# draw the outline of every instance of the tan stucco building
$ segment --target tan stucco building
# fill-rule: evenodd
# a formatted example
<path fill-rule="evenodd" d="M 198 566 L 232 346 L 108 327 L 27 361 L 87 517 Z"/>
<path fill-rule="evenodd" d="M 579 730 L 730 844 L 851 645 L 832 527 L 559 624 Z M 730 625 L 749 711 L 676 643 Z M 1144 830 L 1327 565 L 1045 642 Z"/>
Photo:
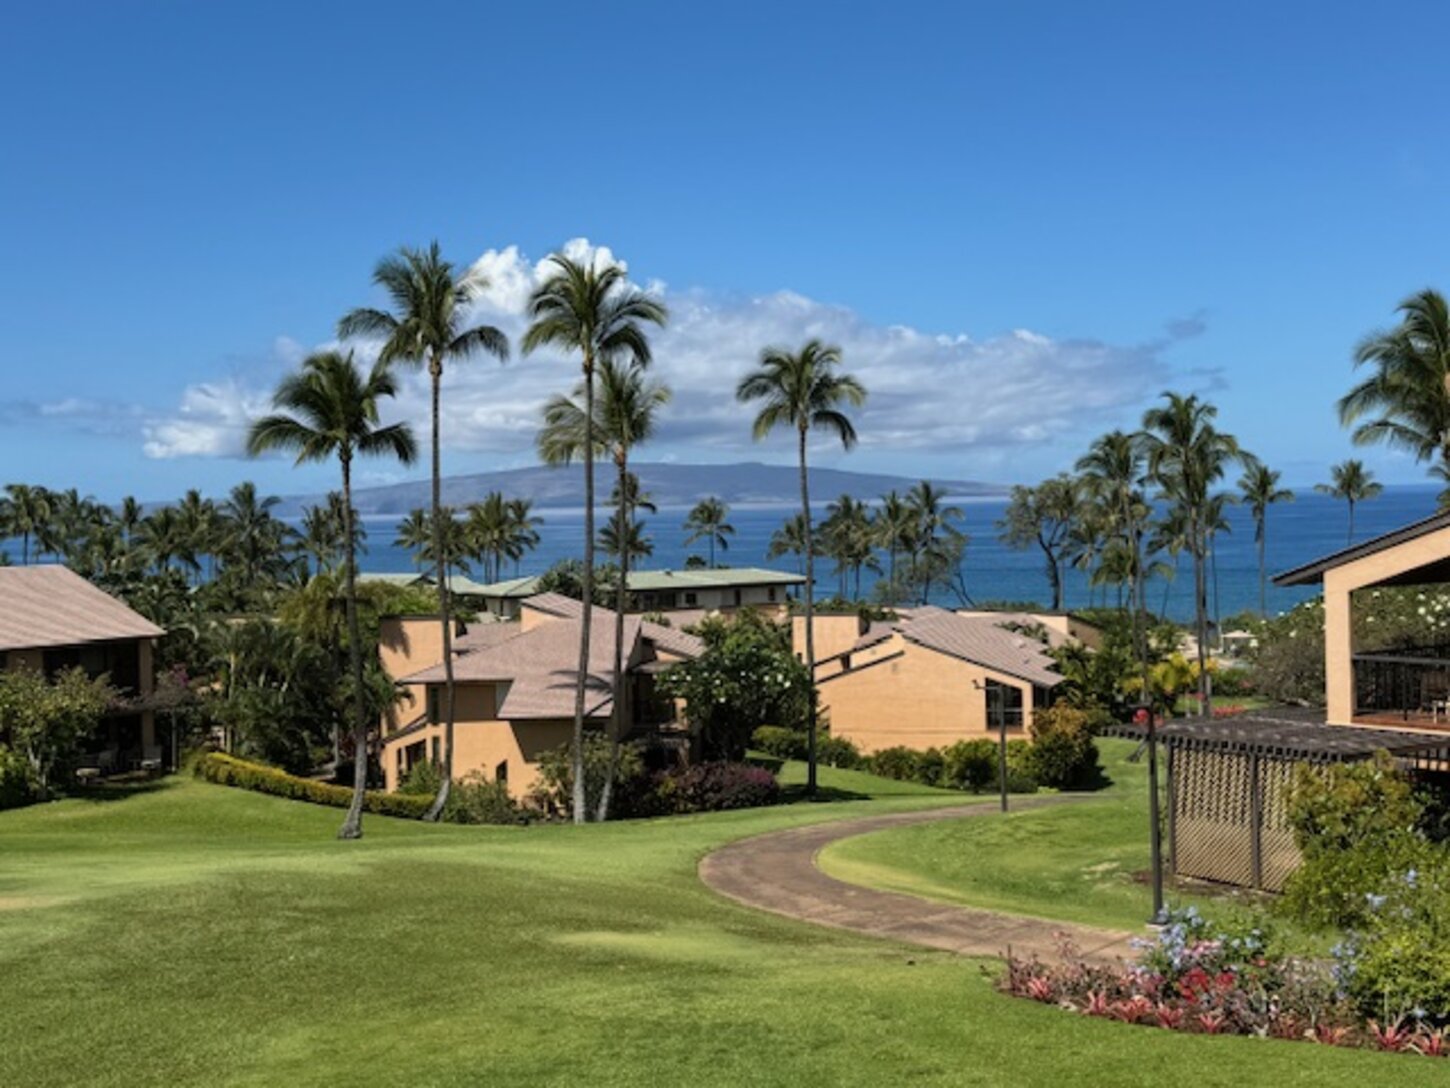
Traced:
<path fill-rule="evenodd" d="M 165 631 L 61 564 L 0 568 L 0 665 L 7 669 L 26 668 L 49 675 L 78 666 L 93 678 L 105 674 L 121 697 L 87 744 L 84 761 L 103 773 L 162 765 L 167 755 L 157 740 L 154 711 L 147 705 L 154 686 L 154 645 Z"/>
<path fill-rule="evenodd" d="M 525 600 L 515 621 L 483 623 L 459 632 L 454 641 L 455 711 L 454 774 L 458 779 L 478 771 L 488 779 L 506 782 L 512 796 L 525 798 L 538 781 L 538 755 L 567 743 L 571 737 L 578 666 L 581 604 L 558 594 L 540 594 Z M 440 628 L 436 617 L 391 617 L 384 620 L 380 650 L 383 667 L 403 689 L 403 699 L 382 724 L 381 761 L 388 789 L 395 789 L 413 766 L 423 760 L 439 761 L 442 752 L 444 679 Z M 655 695 L 654 676 L 674 663 L 696 657 L 702 648 L 698 640 L 676 629 L 627 616 L 623 643 L 628 695 L 626 737 L 675 727 L 679 708 Z M 586 724 L 589 729 L 606 730 L 611 723 L 615 613 L 595 607 L 591 624 L 591 659 L 586 694 Z"/>
<path fill-rule="evenodd" d="M 1355 641 L 1353 614 L 1355 594 L 1374 591 L 1377 587 L 1426 585 L 1450 582 L 1450 513 L 1442 513 L 1276 576 L 1275 583 L 1286 586 L 1322 584 L 1324 604 L 1326 721 L 1335 725 L 1391 726 L 1405 724 L 1420 726 L 1450 725 L 1450 645 L 1398 646 L 1362 653 Z"/>
<path fill-rule="evenodd" d="M 924 607 L 902 611 L 897 620 L 865 624 L 855 614 L 815 616 L 815 648 L 820 704 L 833 736 L 852 741 L 865 755 L 894 746 L 923 749 L 1001 733 L 1024 736 L 1035 708 L 1050 704 L 1051 690 L 1061 679 L 1044 643 L 995 615 L 962 615 L 938 608 Z M 793 641 L 797 656 L 804 655 L 804 617 L 793 619 Z"/>

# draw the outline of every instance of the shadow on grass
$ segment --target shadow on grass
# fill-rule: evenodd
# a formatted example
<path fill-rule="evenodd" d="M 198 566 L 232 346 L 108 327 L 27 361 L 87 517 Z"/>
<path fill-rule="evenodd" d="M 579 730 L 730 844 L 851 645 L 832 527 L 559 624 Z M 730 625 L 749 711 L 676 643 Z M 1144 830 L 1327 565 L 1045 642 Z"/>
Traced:
<path fill-rule="evenodd" d="M 71 787 L 64 795 L 70 799 L 89 802 L 111 802 L 120 801 L 156 792 L 167 787 L 167 780 L 163 777 L 134 780 L 109 780 L 94 785 Z"/>
<path fill-rule="evenodd" d="M 872 799 L 870 794 L 834 787 L 818 785 L 814 798 L 809 795 L 805 784 L 798 783 L 782 787 L 780 800 L 781 804 L 810 803 L 831 803 Z"/>

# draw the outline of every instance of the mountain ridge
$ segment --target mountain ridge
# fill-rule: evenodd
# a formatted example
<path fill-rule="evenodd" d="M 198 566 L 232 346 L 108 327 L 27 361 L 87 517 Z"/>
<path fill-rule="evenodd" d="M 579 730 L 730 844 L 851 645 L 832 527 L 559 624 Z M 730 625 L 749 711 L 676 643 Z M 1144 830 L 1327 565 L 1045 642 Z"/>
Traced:
<path fill-rule="evenodd" d="M 799 503 L 799 471 L 796 466 L 748 462 L 725 464 L 689 464 L 669 462 L 641 462 L 633 467 L 644 489 L 659 506 L 687 506 L 712 495 L 732 505 L 785 505 Z M 481 500 L 491 490 L 501 491 L 508 497 L 530 497 L 537 508 L 583 507 L 583 466 L 561 467 L 540 466 L 447 476 L 442 479 L 442 503 L 459 508 Z M 857 499 L 874 499 L 892 489 L 904 492 L 920 479 L 892 474 L 812 467 L 809 471 L 812 501 L 824 501 L 848 494 Z M 354 489 L 354 503 L 361 516 L 403 515 L 416 508 L 426 508 L 430 501 L 430 480 L 424 479 Z M 1007 486 L 970 480 L 927 478 L 956 498 L 996 497 L 1008 494 Z M 293 516 L 326 497 L 321 493 L 284 496 L 276 512 L 281 516 Z M 602 505 L 613 486 L 613 467 L 596 464 L 597 499 Z"/>

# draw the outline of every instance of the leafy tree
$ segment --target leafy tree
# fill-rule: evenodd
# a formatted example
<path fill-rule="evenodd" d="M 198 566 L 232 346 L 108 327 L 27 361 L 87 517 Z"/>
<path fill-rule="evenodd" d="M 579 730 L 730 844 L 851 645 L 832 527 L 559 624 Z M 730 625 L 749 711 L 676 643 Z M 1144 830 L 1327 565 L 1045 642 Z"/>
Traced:
<path fill-rule="evenodd" d="M 735 534 L 735 528 L 728 522 L 729 506 L 719 498 L 711 496 L 701 500 L 689 511 L 682 527 L 688 532 L 685 541 L 686 546 L 705 539 L 709 548 L 708 566 L 713 569 L 716 565 L 716 549 L 728 551 L 729 538 Z"/>
<path fill-rule="evenodd" d="M 484 354 L 504 361 L 510 353 L 506 335 L 493 325 L 465 325 L 465 314 L 470 304 L 489 284 L 476 270 L 456 276 L 452 264 L 443 258 L 436 240 L 426 251 L 407 248 L 380 260 L 374 270 L 373 281 L 390 297 L 392 312 L 366 307 L 353 310 L 340 320 L 337 333 L 341 338 L 364 337 L 383 340 L 378 360 L 384 367 L 396 363 L 427 368 L 430 381 L 431 453 L 431 513 L 445 680 L 443 707 L 444 729 L 443 775 L 440 791 L 426 817 L 436 821 L 443 812 L 451 788 L 455 717 L 451 608 L 441 489 L 440 395 L 445 364 Z"/>
<path fill-rule="evenodd" d="M 341 467 L 345 594 L 351 670 L 355 704 L 354 756 L 355 760 L 353 800 L 338 836 L 345 839 L 360 838 L 367 770 L 368 707 L 363 697 L 364 671 L 357 607 L 356 546 L 352 500 L 352 464 L 355 457 L 390 457 L 409 465 L 417 453 L 411 430 L 404 424 L 379 425 L 378 401 L 396 395 L 396 383 L 386 361 L 380 360 L 366 376 L 356 366 L 350 353 L 324 352 L 307 357 L 300 371 L 283 379 L 272 400 L 278 412 L 255 421 L 248 436 L 248 453 L 253 456 L 275 450 L 295 451 L 297 464 L 336 457 Z"/>
<path fill-rule="evenodd" d="M 1350 459 L 1331 467 L 1331 482 L 1327 484 L 1315 484 L 1316 491 L 1346 502 L 1348 507 L 1347 544 L 1352 544 L 1354 537 L 1354 517 L 1356 504 L 1377 497 L 1383 490 L 1382 485 L 1373 479 L 1373 473 L 1358 459 Z"/>
<path fill-rule="evenodd" d="M 1450 309 L 1442 293 L 1427 288 L 1405 299 L 1398 308 L 1402 321 L 1395 327 L 1368 335 L 1355 349 L 1354 365 L 1373 367 L 1373 373 L 1351 389 L 1339 402 L 1339 415 L 1344 426 L 1356 425 L 1351 437 L 1356 445 L 1384 444 L 1412 453 L 1419 461 L 1441 460 L 1432 470 L 1443 480 L 1450 466 Z M 1441 507 L 1450 503 L 1450 488 L 1440 495 Z"/>
<path fill-rule="evenodd" d="M 789 626 L 775 623 L 752 610 L 743 610 L 730 619 L 712 617 L 702 622 L 697 630 L 706 647 L 697 659 L 676 665 L 660 676 L 660 691 L 667 696 L 684 700 L 690 724 L 698 729 L 705 759 L 741 759 L 755 729 L 768 725 L 797 730 L 811 728 L 815 718 L 809 670 L 791 651 Z"/>
<path fill-rule="evenodd" d="M 805 633 L 805 663 L 812 694 L 809 701 L 807 794 L 816 794 L 816 721 L 814 691 L 815 662 L 813 621 L 814 581 L 813 547 L 807 461 L 807 441 L 810 430 L 824 431 L 848 450 L 857 442 L 856 430 L 843 408 L 864 404 L 867 391 L 856 378 L 836 372 L 841 363 L 841 349 L 813 339 L 796 352 L 770 347 L 762 351 L 759 368 L 744 377 L 736 388 L 738 400 L 762 404 L 753 424 L 753 437 L 759 441 L 778 428 L 787 427 L 796 433 L 802 509 L 803 549 L 805 560 L 804 609 Z"/>
<path fill-rule="evenodd" d="M 0 671 L 0 743 L 25 757 L 34 791 L 41 800 L 50 797 L 54 779 L 75 760 L 81 743 L 92 734 L 116 695 L 104 676 L 92 679 L 80 668 L 64 670 L 49 681 L 37 670 L 19 668 Z"/>
<path fill-rule="evenodd" d="M 1239 482 L 1239 489 L 1243 500 L 1250 510 L 1255 523 L 1255 535 L 1259 572 L 1259 613 L 1267 616 L 1266 597 L 1267 574 L 1266 555 L 1266 529 L 1268 508 L 1277 503 L 1294 501 L 1294 491 L 1279 486 L 1280 473 L 1270 469 L 1261 462 L 1254 460 L 1246 464 L 1245 471 Z"/>
<path fill-rule="evenodd" d="M 1000 539 L 1011 548 L 1020 549 L 1036 546 L 1042 551 L 1050 588 L 1052 610 L 1062 610 L 1064 598 L 1062 568 L 1068 549 L 1068 537 L 1081 502 L 1076 481 L 1064 474 L 1044 481 L 1035 487 L 1018 485 L 1013 488 L 1008 506 L 998 524 Z"/>
<path fill-rule="evenodd" d="M 575 763 L 573 818 L 577 823 L 586 820 L 585 783 L 582 769 L 584 737 L 583 732 L 592 617 L 595 531 L 594 461 L 598 440 L 596 433 L 595 379 L 598 368 L 609 362 L 645 369 L 652 359 L 645 324 L 664 325 L 668 316 L 664 304 L 629 285 L 620 266 L 579 262 L 557 253 L 550 258 L 554 270 L 532 295 L 528 306 L 531 323 L 522 342 L 526 354 L 546 346 L 578 352 L 581 358 L 583 436 L 579 447 L 585 475 L 584 549 L 581 593 L 583 605 L 572 742 Z"/>

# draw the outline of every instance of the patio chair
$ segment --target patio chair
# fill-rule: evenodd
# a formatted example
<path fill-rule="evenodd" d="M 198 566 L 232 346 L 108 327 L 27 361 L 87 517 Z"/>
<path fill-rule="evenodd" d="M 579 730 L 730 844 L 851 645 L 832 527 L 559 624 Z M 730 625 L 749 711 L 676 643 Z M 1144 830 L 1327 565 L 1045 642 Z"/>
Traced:
<path fill-rule="evenodd" d="M 148 745 L 143 747 L 142 757 L 139 766 L 142 771 L 149 772 L 159 772 L 163 766 L 163 748 L 159 745 Z"/>
<path fill-rule="evenodd" d="M 1450 717 L 1450 676 L 1442 672 L 1432 672 L 1422 676 L 1421 687 L 1420 710 L 1429 712 L 1433 721 L 1437 723 L 1444 717 Z"/>

